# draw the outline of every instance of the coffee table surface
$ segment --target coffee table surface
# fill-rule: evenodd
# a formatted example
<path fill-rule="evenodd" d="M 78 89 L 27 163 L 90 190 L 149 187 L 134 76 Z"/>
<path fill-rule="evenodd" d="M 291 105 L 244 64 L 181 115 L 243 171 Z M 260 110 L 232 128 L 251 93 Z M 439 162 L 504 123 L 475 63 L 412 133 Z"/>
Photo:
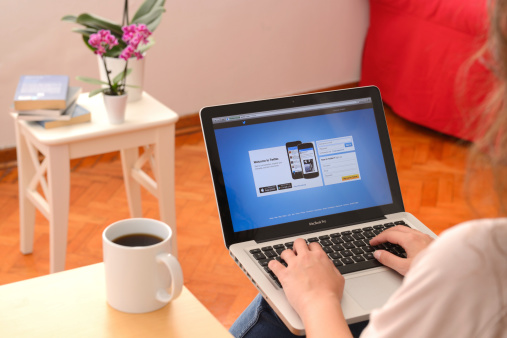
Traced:
<path fill-rule="evenodd" d="M 160 310 L 144 314 L 128 314 L 115 310 L 107 304 L 105 294 L 104 263 L 92 265 L 19 282 L 0 286 L 0 337 L 232 337 L 224 326 L 184 287 L 181 296 Z"/>

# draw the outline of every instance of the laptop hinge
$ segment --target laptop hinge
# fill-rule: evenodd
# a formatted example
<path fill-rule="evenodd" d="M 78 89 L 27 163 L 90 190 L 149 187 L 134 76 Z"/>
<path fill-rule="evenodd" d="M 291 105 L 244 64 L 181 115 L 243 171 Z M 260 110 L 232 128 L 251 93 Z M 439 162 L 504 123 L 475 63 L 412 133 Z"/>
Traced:
<path fill-rule="evenodd" d="M 297 236 L 304 235 L 331 229 L 337 229 L 348 226 L 370 222 L 371 222 L 388 219 L 384 216 L 380 217 L 356 222 L 346 223 L 339 226 L 338 227 L 334 226 L 324 227 L 317 229 L 314 228 L 310 230 L 289 235 L 280 236 L 267 238 L 267 237 L 260 238 L 256 238 L 253 240 L 257 243 L 261 243 L 265 242 L 272 241 L 284 238 Z"/>

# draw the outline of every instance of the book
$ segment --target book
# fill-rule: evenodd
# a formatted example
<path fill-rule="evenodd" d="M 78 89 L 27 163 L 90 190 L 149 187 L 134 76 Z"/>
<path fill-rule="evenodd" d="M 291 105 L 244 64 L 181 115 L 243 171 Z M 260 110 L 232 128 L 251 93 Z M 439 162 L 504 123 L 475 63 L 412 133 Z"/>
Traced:
<path fill-rule="evenodd" d="M 76 103 L 73 109 L 69 109 L 68 115 L 69 113 L 70 118 L 66 120 L 59 120 L 53 119 L 42 121 L 38 121 L 36 122 L 44 128 L 49 129 L 58 127 L 71 125 L 75 124 L 88 122 L 91 121 L 91 113 L 87 109 L 80 105 Z"/>
<path fill-rule="evenodd" d="M 14 107 L 16 111 L 42 109 L 65 109 L 67 106 L 66 100 L 69 87 L 69 77 L 66 75 L 22 75 L 19 80 L 14 99 Z"/>
<path fill-rule="evenodd" d="M 48 121 L 46 120 L 57 121 L 55 120 L 61 121 L 70 120 L 72 116 L 71 116 L 78 102 L 74 101 L 69 107 L 62 111 L 61 115 L 54 116 L 48 115 L 30 115 L 22 114 L 18 113 L 17 117 L 19 120 L 32 121 Z"/>
<path fill-rule="evenodd" d="M 18 112 L 18 119 L 26 120 L 31 121 L 38 121 L 50 119 L 60 119 L 65 120 L 67 116 L 70 118 L 70 116 L 64 113 L 73 106 L 77 100 L 82 91 L 82 87 L 69 87 L 66 102 L 66 109 L 46 109 L 26 110 Z"/>

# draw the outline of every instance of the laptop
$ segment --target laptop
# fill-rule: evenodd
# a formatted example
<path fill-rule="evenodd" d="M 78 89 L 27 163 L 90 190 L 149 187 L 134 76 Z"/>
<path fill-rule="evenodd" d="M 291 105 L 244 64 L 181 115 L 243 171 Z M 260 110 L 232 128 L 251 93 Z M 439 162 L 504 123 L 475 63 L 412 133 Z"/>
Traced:
<path fill-rule="evenodd" d="M 379 89 L 372 86 L 202 108 L 200 115 L 225 245 L 233 259 L 293 333 L 303 335 L 305 331 L 302 321 L 289 303 L 279 282 L 267 266 L 270 260 L 276 259 L 284 263 L 280 256 L 281 251 L 291 248 L 295 239 L 302 238 L 309 242 L 319 242 L 346 280 L 342 304 L 344 315 L 349 324 L 368 319 L 372 309 L 381 307 L 401 284 L 403 277 L 376 261 L 369 240 L 386 229 L 398 225 L 409 226 L 436 238 L 434 233 L 409 213 L 405 212 Z M 379 247 L 402 257 L 407 255 L 400 246 L 387 243 Z"/>

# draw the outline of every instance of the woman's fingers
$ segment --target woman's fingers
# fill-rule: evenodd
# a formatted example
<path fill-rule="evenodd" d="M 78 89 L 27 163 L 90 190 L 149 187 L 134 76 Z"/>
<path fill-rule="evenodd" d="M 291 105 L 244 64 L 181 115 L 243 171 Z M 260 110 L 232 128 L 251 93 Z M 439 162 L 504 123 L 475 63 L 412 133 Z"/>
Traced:
<path fill-rule="evenodd" d="M 410 266 L 410 261 L 406 260 L 408 259 L 401 258 L 387 251 L 383 250 L 378 250 L 374 252 L 374 257 L 382 264 L 396 271 L 402 275 L 405 275 L 408 270 Z"/>
<path fill-rule="evenodd" d="M 296 255 L 303 254 L 309 251 L 308 246 L 305 240 L 301 238 L 299 238 L 295 240 L 293 244 L 293 250 Z"/>
<path fill-rule="evenodd" d="M 280 255 L 280 256 L 287 264 L 296 256 L 293 250 L 289 249 L 285 249 Z"/>
<path fill-rule="evenodd" d="M 281 263 L 276 260 L 271 260 L 268 264 L 268 266 L 273 272 L 276 276 L 278 276 L 286 269 Z"/>
<path fill-rule="evenodd" d="M 309 244 L 308 247 L 310 251 L 319 250 L 323 251 L 322 247 L 319 243 L 313 242 Z"/>
<path fill-rule="evenodd" d="M 407 252 L 407 258 L 400 258 L 384 250 L 379 250 L 375 251 L 374 255 L 377 260 L 383 264 L 395 270 L 404 276 L 409 270 L 412 260 L 434 240 L 428 235 L 416 230 L 403 226 L 397 226 L 386 230 L 370 240 L 370 246 L 376 246 L 386 242 L 399 245 Z"/>
<path fill-rule="evenodd" d="M 281 258 L 288 264 L 298 255 L 302 253 L 304 254 L 305 250 L 307 253 L 309 250 L 305 240 L 299 238 L 295 240 L 293 245 L 293 249 L 287 249 L 283 251 L 280 255 Z"/>
<path fill-rule="evenodd" d="M 403 246 L 402 242 L 406 239 L 406 234 L 410 233 L 415 230 L 408 228 L 404 226 L 397 226 L 386 230 L 382 232 L 378 235 L 370 240 L 370 245 L 375 246 L 382 243 L 388 242 L 399 245 Z"/>

